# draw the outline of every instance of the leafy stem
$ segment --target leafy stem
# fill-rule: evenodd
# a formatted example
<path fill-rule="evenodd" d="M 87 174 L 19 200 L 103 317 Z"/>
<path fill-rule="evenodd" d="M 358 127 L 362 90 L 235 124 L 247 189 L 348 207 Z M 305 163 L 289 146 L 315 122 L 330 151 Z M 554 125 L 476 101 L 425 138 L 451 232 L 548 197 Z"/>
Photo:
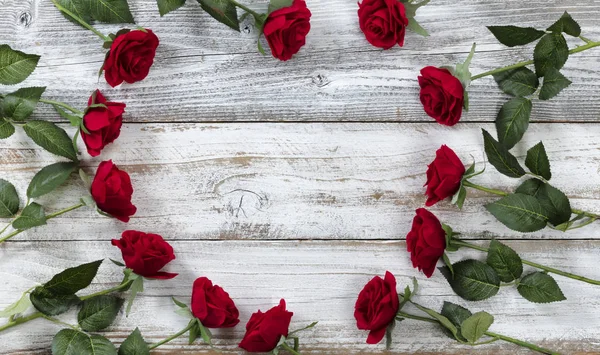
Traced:
<path fill-rule="evenodd" d="M 283 349 L 287 350 L 290 354 L 295 355 L 302 355 L 297 351 L 295 350 L 291 347 L 285 342 L 283 342 L 282 347 Z"/>
<path fill-rule="evenodd" d="M 189 331 L 195 324 L 195 322 L 190 322 L 185 328 L 173 335 L 156 343 L 150 345 L 147 347 L 151 350 L 156 348 L 177 338 Z"/>
<path fill-rule="evenodd" d="M 83 112 L 79 110 L 72 107 L 71 106 L 61 102 L 50 100 L 41 98 L 40 97 L 39 102 L 45 103 L 51 105 L 58 106 L 62 108 L 66 109 L 74 113 L 83 115 Z"/>
<path fill-rule="evenodd" d="M 76 21 L 81 25 L 87 29 L 91 31 L 99 37 L 105 42 L 111 41 L 111 39 L 100 32 L 92 26 L 76 15 L 75 14 L 58 3 L 57 0 L 51 0 L 57 9 L 70 17 Z"/>
<path fill-rule="evenodd" d="M 262 19 L 263 15 L 238 2 L 234 0 L 229 0 L 231 4 L 245 11 L 253 16 L 257 22 L 262 22 Z"/>
<path fill-rule="evenodd" d="M 126 281 L 125 281 L 118 285 L 114 287 L 104 290 L 88 295 L 80 297 L 81 301 L 93 298 L 98 296 L 110 294 L 114 292 L 118 292 L 128 288 L 134 282 L 130 280 Z"/>
<path fill-rule="evenodd" d="M 596 285 L 600 285 L 600 281 L 598 280 L 591 279 L 578 275 L 570 273 L 557 269 L 536 263 L 528 260 L 522 259 L 522 263 L 547 272 L 559 275 L 590 284 Z M 480 251 L 487 253 L 490 249 L 483 247 L 460 240 L 452 239 L 451 245 L 457 247 L 464 247 Z"/>

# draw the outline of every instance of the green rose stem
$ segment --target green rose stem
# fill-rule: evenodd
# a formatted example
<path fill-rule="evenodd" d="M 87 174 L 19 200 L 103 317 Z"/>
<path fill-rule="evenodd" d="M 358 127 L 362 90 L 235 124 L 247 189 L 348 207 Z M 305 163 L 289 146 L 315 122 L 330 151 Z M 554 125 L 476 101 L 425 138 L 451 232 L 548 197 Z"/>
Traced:
<path fill-rule="evenodd" d="M 190 330 L 195 324 L 194 322 L 190 322 L 185 328 L 173 335 L 167 338 L 156 343 L 152 344 L 148 346 L 149 350 L 155 349 L 156 348 L 173 340 L 181 336 Z"/>
<path fill-rule="evenodd" d="M 59 216 L 66 213 L 82 207 L 86 205 L 84 203 L 80 203 L 75 205 L 74 205 L 54 213 L 46 215 L 46 220 L 48 220 Z M 12 232 L 4 237 L 0 238 L 0 244 L 4 243 L 5 242 L 15 236 L 25 231 L 26 230 L 21 230 L 19 229 Z"/>
<path fill-rule="evenodd" d="M 0 332 L 5 330 L 27 322 L 39 318 L 43 318 L 55 322 L 59 322 L 62 324 L 66 324 L 59 321 L 54 318 L 49 317 L 38 311 L 27 316 L 13 319 L 6 324 L 0 326 Z M 99 296 L 121 291 L 125 289 L 130 286 L 133 281 L 125 281 L 117 286 L 104 290 L 85 296 L 80 297 L 80 300 L 84 300 Z"/>
<path fill-rule="evenodd" d="M 301 355 L 300 353 L 296 351 L 285 342 L 282 344 L 282 348 L 286 350 L 293 355 Z"/>
<path fill-rule="evenodd" d="M 600 285 L 600 281 L 591 279 L 581 276 L 566 272 L 560 270 L 523 259 L 522 263 L 545 271 L 551 273 L 559 275 L 573 279 L 595 285 Z M 460 247 L 464 247 L 488 253 L 489 249 L 460 240 L 452 239 L 450 243 L 453 246 Z"/>
<path fill-rule="evenodd" d="M 500 190 L 488 188 L 483 186 L 472 183 L 469 181 L 464 181 L 463 184 L 465 187 L 469 187 L 485 192 L 501 196 L 508 196 L 510 193 Z M 584 211 L 577 209 L 572 209 L 572 214 L 583 215 L 590 218 L 594 220 L 600 219 L 600 215 Z"/>
<path fill-rule="evenodd" d="M 91 31 L 101 38 L 104 42 L 109 42 L 113 41 L 111 39 L 100 32 L 93 27 L 82 19 L 58 3 L 57 0 L 52 0 L 52 2 L 58 10 L 69 16 L 81 25 L 87 29 Z"/>
<path fill-rule="evenodd" d="M 525 347 L 538 352 L 549 355 L 561 355 L 553 350 L 546 349 L 530 343 L 492 332 L 487 331 L 483 334 L 493 338 L 493 340 L 475 344 L 476 345 L 481 345 L 489 343 L 493 341 L 499 340 L 503 340 L 520 346 Z M 431 318 L 418 316 L 400 311 L 397 313 L 397 317 L 401 318 L 405 318 L 433 323 L 442 325 L 436 320 Z M 417 304 L 411 301 L 412 304 Z"/>
<path fill-rule="evenodd" d="M 229 2 L 250 14 L 257 20 L 262 18 L 264 16 L 260 14 L 244 5 L 234 0 L 229 0 Z"/>
<path fill-rule="evenodd" d="M 40 101 L 39 102 L 45 103 L 51 105 L 60 107 L 68 110 L 74 113 L 83 115 L 83 112 L 68 105 L 64 103 L 56 101 L 44 99 L 42 98 L 38 100 Z"/>
<path fill-rule="evenodd" d="M 523 67 L 534 64 L 534 60 L 525 61 L 521 62 L 508 66 L 496 69 L 479 74 L 471 77 L 471 81 L 492 75 L 511 70 Z M 569 51 L 569 54 L 574 54 L 585 51 L 592 48 L 600 46 L 600 42 L 595 42 L 588 39 L 584 37 L 580 37 L 586 44 L 573 49 Z"/>

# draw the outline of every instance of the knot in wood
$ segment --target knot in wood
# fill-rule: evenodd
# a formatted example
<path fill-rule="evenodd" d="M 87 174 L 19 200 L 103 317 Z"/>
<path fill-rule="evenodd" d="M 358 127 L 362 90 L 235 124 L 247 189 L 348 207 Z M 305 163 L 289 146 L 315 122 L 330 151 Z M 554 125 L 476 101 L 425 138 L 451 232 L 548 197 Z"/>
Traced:
<path fill-rule="evenodd" d="M 30 12 L 24 12 L 19 16 L 18 20 L 19 24 L 20 25 L 24 27 L 29 27 L 32 21 L 32 16 Z"/>

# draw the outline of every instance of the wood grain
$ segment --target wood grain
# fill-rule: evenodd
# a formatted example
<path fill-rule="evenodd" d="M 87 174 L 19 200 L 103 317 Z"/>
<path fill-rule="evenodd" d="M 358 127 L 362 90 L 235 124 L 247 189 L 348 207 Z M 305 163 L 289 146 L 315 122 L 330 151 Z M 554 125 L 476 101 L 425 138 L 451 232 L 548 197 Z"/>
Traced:
<path fill-rule="evenodd" d="M 302 334 L 303 354 L 370 354 L 383 353 L 384 345 L 372 346 L 365 344 L 366 333 L 356 329 L 352 310 L 358 293 L 368 279 L 389 269 L 397 276 L 399 288 L 411 282 L 410 277 L 418 277 L 421 287 L 417 300 L 433 308 L 441 307 L 443 300 L 459 303 L 473 310 L 485 310 L 495 315 L 493 331 L 545 345 L 567 354 L 600 352 L 597 334 L 600 321 L 596 315 L 600 312 L 599 287 L 556 276 L 568 300 L 560 303 L 542 305 L 529 303 L 519 296 L 513 287 L 503 288 L 496 297 L 482 302 L 470 303 L 461 300 L 454 295 L 439 272 L 427 280 L 411 267 L 404 242 L 363 241 L 359 242 L 337 241 L 174 241 L 172 245 L 178 258 L 166 268 L 172 272 L 181 272 L 178 277 L 169 281 L 149 281 L 136 302 L 129 317 L 120 315 L 115 323 L 104 335 L 119 343 L 136 327 L 140 327 L 147 341 L 154 342 L 178 331 L 186 325 L 186 319 L 176 315 L 170 295 L 188 303 L 193 281 L 196 277 L 207 276 L 227 290 L 236 302 L 242 323 L 234 329 L 215 331 L 215 341 L 218 348 L 236 354 L 235 345 L 243 335 L 244 325 L 253 311 L 270 308 L 284 297 L 294 315 L 291 328 L 295 329 L 316 320 L 321 321 L 315 329 Z M 120 259 L 119 250 L 106 241 L 72 242 L 51 242 L 13 243 L 9 249 L 3 249 L 0 261 L 0 274 L 5 284 L 0 290 L 0 307 L 10 303 L 25 289 L 48 279 L 63 268 L 102 257 Z M 600 241 L 515 241 L 507 243 L 527 258 L 599 279 L 600 271 L 596 266 Z M 469 351 L 469 347 L 457 346 L 432 325 L 404 320 L 396 329 L 393 353 L 449 354 L 529 354 L 515 346 L 499 343 Z M 26 327 L 16 328 L 1 335 L 0 354 L 45 353 L 58 327 L 40 319 Z M 107 261 L 101 268 L 90 292 L 115 285 L 121 278 L 120 268 Z M 185 345 L 185 339 L 181 339 L 160 349 L 166 354 L 207 354 L 207 347 L 198 343 L 192 346 Z M 459 255 L 450 255 L 453 260 L 470 257 L 482 259 L 480 252 L 461 251 Z M 65 321 L 74 322 L 74 314 L 60 316 Z"/>
<path fill-rule="evenodd" d="M 476 73 L 532 58 L 532 46 L 512 49 L 501 46 L 486 29 L 486 25 L 522 24 L 546 28 L 567 9 L 580 22 L 586 37 L 600 39 L 600 1 L 544 1 L 540 2 L 471 0 L 465 1 L 438 0 L 423 8 L 417 18 L 432 33 L 427 39 L 409 33 L 405 47 L 382 51 L 368 44 L 358 26 L 355 0 L 307 0 L 313 14 L 307 46 L 292 61 L 282 62 L 257 54 L 253 24 L 248 24 L 238 33 L 210 19 L 193 0 L 178 11 L 160 19 L 154 0 L 131 1 L 132 10 L 139 24 L 153 29 L 162 38 L 155 64 L 148 78 L 142 82 L 111 89 L 97 74 L 105 55 L 96 36 L 64 19 L 48 0 L 4 0 L 0 10 L 0 38 L 21 50 L 42 55 L 39 68 L 23 85 L 48 85 L 47 97 L 81 107 L 96 87 L 106 91 L 110 99 L 126 102 L 130 110 L 125 120 L 132 122 L 308 121 L 433 121 L 423 111 L 418 98 L 417 76 L 421 68 L 428 65 L 453 65 L 464 60 L 474 41 L 480 43 L 471 70 Z M 600 75 L 596 69 L 600 48 L 572 56 L 563 72 L 574 84 L 550 102 L 534 102 L 533 121 L 596 121 L 600 113 Z M 462 121 L 494 121 L 499 108 L 506 99 L 490 78 L 474 81 L 470 91 L 471 110 Z M 50 120 L 61 119 L 49 107 L 39 110 L 38 117 Z M 247 1 L 255 10 L 265 9 L 267 0 Z M 118 31 L 119 25 L 97 25 L 105 33 Z M 569 39 L 572 47 L 582 42 Z"/>
<path fill-rule="evenodd" d="M 120 138 L 103 152 L 102 159 L 111 159 L 131 175 L 135 191 L 133 199 L 139 210 L 129 225 L 108 219 L 88 210 L 80 210 L 50 221 L 47 226 L 23 234 L 14 240 L 109 240 L 128 227 L 168 234 L 177 229 L 176 239 L 401 239 L 409 230 L 415 209 L 424 206 L 425 170 L 442 144 L 448 144 L 468 165 L 475 159 L 478 169 L 484 168 L 481 132 L 476 125 L 461 125 L 451 128 L 428 124 L 315 124 L 260 124 L 125 124 Z M 592 124 L 533 124 L 525 138 L 513 151 L 523 161 L 527 149 L 543 139 L 552 163 L 553 184 L 570 196 L 573 207 L 600 213 L 598 157 L 600 126 Z M 446 201 L 432 208 L 439 218 L 469 238 L 489 238 L 530 239 L 600 238 L 596 225 L 565 233 L 548 230 L 530 234 L 512 232 L 494 219 L 482 206 L 498 198 L 471 190 L 462 212 Z M 58 160 L 35 145 L 21 132 L 0 143 L 1 177 L 15 182 L 23 195 L 29 181 L 38 170 Z M 51 212 L 76 203 L 85 193 L 83 185 L 74 178 L 70 184 L 40 200 Z M 509 191 L 516 189 L 520 180 L 507 178 L 488 165 L 485 173 L 472 181 Z M 84 158 L 83 164 L 92 175 L 100 159 Z M 577 144 L 565 138 L 565 132 L 577 139 Z M 481 126 L 493 131 L 490 124 Z"/>

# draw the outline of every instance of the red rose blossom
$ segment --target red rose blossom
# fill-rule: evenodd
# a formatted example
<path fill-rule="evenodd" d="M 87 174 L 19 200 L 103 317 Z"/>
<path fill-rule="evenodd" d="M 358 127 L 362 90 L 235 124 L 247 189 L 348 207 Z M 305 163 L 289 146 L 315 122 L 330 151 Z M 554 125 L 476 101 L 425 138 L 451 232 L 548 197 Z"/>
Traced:
<path fill-rule="evenodd" d="M 217 285 L 213 285 L 212 281 L 205 277 L 201 277 L 195 280 L 192 293 L 191 308 L 194 317 L 198 318 L 203 325 L 209 328 L 226 328 L 233 327 L 239 323 L 239 312 L 229 294 Z"/>
<path fill-rule="evenodd" d="M 133 193 L 133 188 L 128 174 L 120 169 L 109 160 L 100 163 L 91 186 L 91 194 L 99 209 L 104 212 L 124 222 L 128 222 L 131 216 L 135 214 L 137 209 L 131 202 L 131 198 Z"/>
<path fill-rule="evenodd" d="M 122 103 L 111 102 L 107 101 L 100 91 L 96 90 L 94 94 L 89 98 L 88 105 L 97 104 L 102 104 L 107 107 L 97 107 L 89 108 L 83 118 L 83 123 L 89 134 L 86 133 L 82 128 L 81 135 L 89 154 L 94 157 L 99 155 L 104 147 L 111 143 L 119 137 L 123 119 L 122 118 L 126 105 Z"/>
<path fill-rule="evenodd" d="M 455 125 L 461 118 L 464 102 L 464 89 L 459 79 L 452 75 L 450 71 L 430 66 L 421 69 L 421 76 L 417 77 L 421 88 L 420 93 L 420 99 L 426 113 L 440 124 L 451 126 Z"/>
<path fill-rule="evenodd" d="M 426 202 L 426 206 L 432 206 L 438 202 L 454 195 L 460 189 L 461 181 L 465 172 L 465 167 L 454 151 L 445 145 L 436 151 L 436 157 L 432 163 L 428 167 L 427 171 L 426 194 L 428 198 Z"/>
<path fill-rule="evenodd" d="M 276 348 L 281 336 L 288 336 L 289 331 L 289 327 L 293 313 L 286 310 L 286 301 L 282 299 L 278 305 L 263 313 L 260 310 L 252 315 L 246 326 L 246 332 L 243 340 L 239 343 L 239 347 L 249 352 L 269 352 Z"/>
<path fill-rule="evenodd" d="M 115 38 L 108 53 L 103 67 L 107 83 L 113 87 L 120 85 L 124 81 L 128 83 L 132 83 L 143 80 L 148 74 L 154 60 L 156 50 L 159 44 L 159 39 L 150 29 L 144 30 L 134 30 L 120 35 Z"/>
<path fill-rule="evenodd" d="M 273 56 L 283 61 L 287 61 L 305 45 L 305 39 L 310 30 L 310 21 L 311 13 L 304 0 L 294 0 L 291 6 L 278 9 L 269 14 L 264 24 L 263 31 L 271 50 Z"/>
<path fill-rule="evenodd" d="M 416 209 L 416 215 L 413 220 L 412 228 L 406 237 L 407 249 L 411 254 L 411 259 L 413 266 L 423 272 L 428 278 L 432 276 L 438 261 L 443 255 L 446 247 L 446 235 L 440 222 L 435 215 L 423 208 Z"/>
<path fill-rule="evenodd" d="M 367 340 L 367 344 L 377 344 L 384 338 L 387 327 L 394 321 L 399 308 L 399 298 L 396 289 L 396 280 L 393 274 L 388 271 L 383 279 L 377 276 L 367 283 L 363 289 L 359 294 L 355 307 L 354 315 L 357 322 L 358 329 L 365 330 L 370 330 Z"/>
<path fill-rule="evenodd" d="M 179 274 L 158 271 L 175 258 L 171 245 L 164 240 L 160 235 L 147 233 L 131 230 L 127 230 L 122 233 L 121 240 L 113 239 L 111 243 L 120 249 L 127 268 L 132 269 L 135 274 L 148 278 L 161 279 L 171 279 Z"/>
<path fill-rule="evenodd" d="M 404 4 L 398 0 L 363 0 L 359 5 L 358 15 L 360 27 L 366 38 L 373 46 L 385 49 L 391 48 L 397 44 L 401 47 L 403 46 L 406 31 L 409 21 L 406 15 L 406 10 Z"/>

